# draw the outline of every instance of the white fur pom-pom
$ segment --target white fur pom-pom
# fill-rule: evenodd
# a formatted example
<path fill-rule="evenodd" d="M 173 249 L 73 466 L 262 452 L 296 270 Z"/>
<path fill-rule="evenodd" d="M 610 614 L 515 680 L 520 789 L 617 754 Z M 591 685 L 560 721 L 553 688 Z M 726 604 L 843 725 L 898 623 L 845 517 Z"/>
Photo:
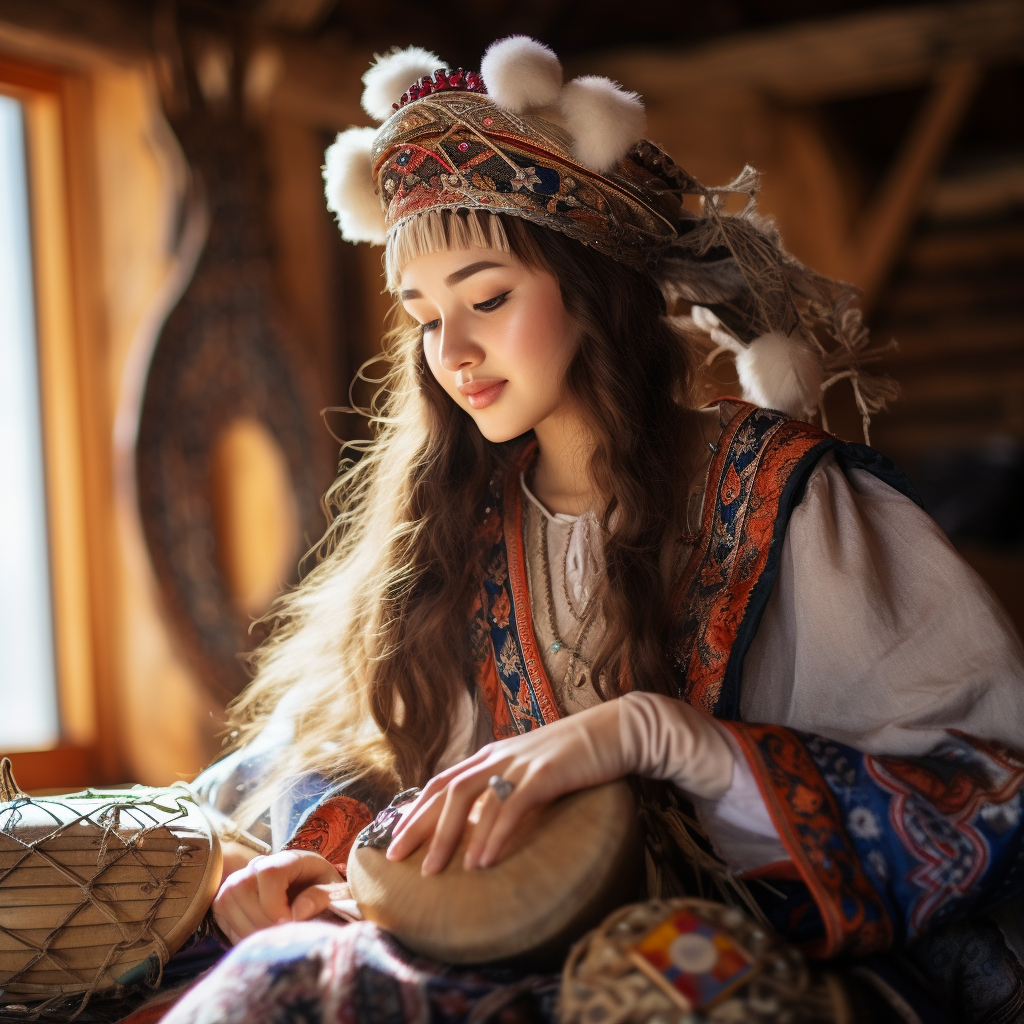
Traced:
<path fill-rule="evenodd" d="M 798 419 L 807 419 L 820 408 L 824 372 L 820 358 L 810 345 L 796 337 L 773 332 L 758 337 L 749 343 L 743 343 L 728 331 L 718 318 L 707 308 L 696 305 L 691 309 L 691 318 L 698 327 L 708 333 L 716 345 L 733 353 L 743 397 L 757 406 L 778 410 Z M 717 349 L 709 358 L 709 363 L 717 353 Z"/>
<path fill-rule="evenodd" d="M 371 148 L 376 132 L 375 128 L 350 128 L 338 135 L 335 141 L 326 151 L 323 173 L 327 206 L 336 215 L 341 234 L 347 241 L 384 244 L 386 232 L 384 214 L 373 182 L 371 164 Z"/>
<path fill-rule="evenodd" d="M 376 56 L 375 61 L 362 77 L 364 88 L 361 101 L 363 109 L 376 120 L 382 122 L 388 119 L 394 111 L 393 106 L 413 83 L 445 66 L 438 56 L 420 47 L 412 46 L 403 49 L 395 49 L 386 54 Z"/>
<path fill-rule="evenodd" d="M 646 128 L 646 118 L 643 103 L 635 93 L 628 92 L 609 79 L 597 76 L 583 76 L 563 86 L 559 98 L 559 104 L 566 127 L 575 140 L 574 157 L 584 166 L 598 173 L 606 173 L 617 167 L 632 146 L 643 138 Z"/>
<path fill-rule="evenodd" d="M 542 43 L 525 35 L 515 35 L 496 41 L 489 46 L 482 59 L 481 71 L 488 97 L 498 106 L 516 114 L 531 108 L 546 106 L 555 102 L 562 87 L 562 67 L 555 53 Z"/>
<path fill-rule="evenodd" d="M 776 333 L 769 333 L 753 340 L 736 354 L 735 360 L 738 376 L 745 396 L 756 405 L 781 411 L 794 418 L 806 419 L 817 411 L 821 401 L 821 386 L 823 375 L 821 361 L 810 346 L 795 338 Z"/>

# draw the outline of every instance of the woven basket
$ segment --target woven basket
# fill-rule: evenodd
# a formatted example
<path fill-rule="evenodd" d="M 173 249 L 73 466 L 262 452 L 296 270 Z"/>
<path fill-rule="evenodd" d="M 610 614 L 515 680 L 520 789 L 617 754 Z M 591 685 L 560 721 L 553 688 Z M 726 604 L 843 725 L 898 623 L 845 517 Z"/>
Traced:
<path fill-rule="evenodd" d="M 220 842 L 187 787 L 161 789 L 139 787 L 121 791 L 90 790 L 56 797 L 30 797 L 17 789 L 7 757 L 0 766 L 0 1005 L 34 1003 L 109 991 L 155 974 L 201 923 L 222 877 Z"/>

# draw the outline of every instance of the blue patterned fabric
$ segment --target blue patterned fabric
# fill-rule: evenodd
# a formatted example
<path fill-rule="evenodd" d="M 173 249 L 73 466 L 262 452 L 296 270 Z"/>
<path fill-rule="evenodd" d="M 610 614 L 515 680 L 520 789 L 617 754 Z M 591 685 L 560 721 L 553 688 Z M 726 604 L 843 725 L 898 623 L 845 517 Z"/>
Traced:
<path fill-rule="evenodd" d="M 900 759 L 868 756 L 837 742 L 818 737 L 806 737 L 807 747 L 836 799 L 845 828 L 873 886 L 883 896 L 899 937 L 911 941 L 927 928 L 983 910 L 994 901 L 1009 899 L 1024 890 L 1024 845 L 1021 840 L 1024 761 L 1009 752 L 979 745 L 952 734 L 945 743 L 926 757 Z"/>

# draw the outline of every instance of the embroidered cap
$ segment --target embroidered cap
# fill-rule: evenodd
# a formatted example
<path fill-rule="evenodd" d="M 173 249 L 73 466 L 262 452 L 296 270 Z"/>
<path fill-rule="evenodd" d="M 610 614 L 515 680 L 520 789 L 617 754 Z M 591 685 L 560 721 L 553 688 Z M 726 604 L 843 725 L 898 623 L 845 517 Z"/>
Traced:
<path fill-rule="evenodd" d="M 518 35 L 494 42 L 484 55 L 480 73 L 447 67 L 436 55 L 415 46 L 379 57 L 364 76 L 363 108 L 381 124 L 378 128 L 353 128 L 341 133 L 327 152 L 324 173 L 327 201 L 347 241 L 383 244 L 394 229 L 432 211 L 463 210 L 513 215 L 565 234 L 633 268 L 649 272 L 661 288 L 670 310 L 681 302 L 692 304 L 685 322 L 692 335 L 703 335 L 713 356 L 725 351 L 733 353 L 745 398 L 803 419 L 822 414 L 822 392 L 838 379 L 850 380 L 867 434 L 869 418 L 896 393 L 891 380 L 865 375 L 859 367 L 871 355 L 853 287 L 812 272 L 784 250 L 774 226 L 754 213 L 758 173 L 748 166 L 729 186 L 706 188 L 645 137 L 646 121 L 641 98 L 606 78 L 585 76 L 566 83 L 556 54 L 538 41 Z M 739 199 L 739 210 L 727 211 L 729 198 Z"/>

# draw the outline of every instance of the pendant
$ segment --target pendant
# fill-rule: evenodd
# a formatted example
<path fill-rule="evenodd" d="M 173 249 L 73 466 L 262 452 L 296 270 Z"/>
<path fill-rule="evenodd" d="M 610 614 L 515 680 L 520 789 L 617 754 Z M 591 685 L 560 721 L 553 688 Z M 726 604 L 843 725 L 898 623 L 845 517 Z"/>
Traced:
<path fill-rule="evenodd" d="M 550 652 L 555 653 L 559 652 L 563 647 L 563 643 L 556 641 L 551 644 L 549 648 Z"/>

